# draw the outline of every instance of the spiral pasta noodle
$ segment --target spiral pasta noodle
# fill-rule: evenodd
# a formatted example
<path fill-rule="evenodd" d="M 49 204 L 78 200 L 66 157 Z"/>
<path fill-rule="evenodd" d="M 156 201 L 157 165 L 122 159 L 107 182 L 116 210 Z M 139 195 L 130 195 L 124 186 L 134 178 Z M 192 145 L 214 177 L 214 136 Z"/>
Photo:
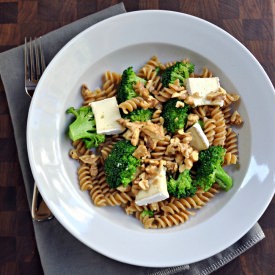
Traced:
<path fill-rule="evenodd" d="M 182 99 L 185 99 L 186 97 L 187 92 L 184 86 L 180 86 L 180 84 L 178 80 L 175 83 L 171 84 L 169 84 L 169 87 L 165 87 L 161 90 L 160 91 L 156 91 L 154 94 L 155 97 L 158 101 L 163 103 L 167 101 L 175 95 L 179 94 L 180 95 L 184 95 Z"/>
<path fill-rule="evenodd" d="M 135 97 L 119 104 L 119 108 L 122 109 L 123 113 L 127 114 L 138 108 L 148 109 L 151 106 L 144 98 L 140 97 Z"/>
<path fill-rule="evenodd" d="M 225 121 L 224 116 L 220 108 L 217 106 L 216 108 L 215 106 L 211 112 L 212 119 L 213 118 L 215 121 L 215 134 L 213 142 L 213 145 L 219 145 L 223 146 L 225 141 L 226 135 L 226 125 Z"/>
<path fill-rule="evenodd" d="M 151 155 L 152 159 L 162 159 L 164 156 L 167 149 L 167 147 L 170 143 L 170 136 L 166 135 L 164 139 L 157 142 L 156 146 L 152 152 L 151 151 Z"/>
<path fill-rule="evenodd" d="M 213 74 L 209 69 L 205 67 L 204 69 L 203 67 L 203 71 L 201 75 L 199 75 L 199 77 L 204 78 L 208 78 L 213 76 Z"/>
<path fill-rule="evenodd" d="M 229 128 L 227 131 L 227 133 L 225 143 L 226 152 L 224 160 L 224 165 L 236 164 L 238 160 L 238 145 L 237 140 L 238 142 L 237 135 L 232 129 L 233 128 Z"/>
<path fill-rule="evenodd" d="M 95 183 L 89 193 L 92 200 L 95 205 L 96 206 L 100 207 L 107 206 L 107 202 L 106 198 L 101 189 L 100 185 L 97 183 Z"/>
<path fill-rule="evenodd" d="M 128 193 L 119 192 L 116 192 L 112 193 L 107 193 L 105 196 L 107 203 L 107 205 L 114 206 L 118 206 L 124 204 L 128 203 L 126 202 L 131 202 L 133 200 L 130 195 L 126 194 Z"/>
<path fill-rule="evenodd" d="M 90 169 L 88 165 L 84 164 L 83 164 L 78 168 L 78 172 L 79 184 L 82 191 L 91 190 L 93 186 L 93 183 L 92 178 L 90 174 Z"/>
<path fill-rule="evenodd" d="M 204 126 L 203 130 L 208 140 L 210 145 L 214 144 L 213 143 L 213 141 L 215 137 L 215 132 L 216 124 L 214 119 L 205 118 L 204 121 Z"/>
<path fill-rule="evenodd" d="M 81 140 L 77 140 L 73 142 L 72 145 L 74 147 L 75 151 L 73 153 L 78 155 L 76 156 L 86 155 L 84 154 L 89 154 L 89 150 L 86 147 L 83 141 Z"/>
<path fill-rule="evenodd" d="M 148 76 L 147 71 L 148 73 L 148 68 L 152 70 L 156 70 L 161 64 L 157 56 L 152 56 L 139 71 L 138 74 L 138 76 L 147 80 L 151 80 L 152 78 Z"/>

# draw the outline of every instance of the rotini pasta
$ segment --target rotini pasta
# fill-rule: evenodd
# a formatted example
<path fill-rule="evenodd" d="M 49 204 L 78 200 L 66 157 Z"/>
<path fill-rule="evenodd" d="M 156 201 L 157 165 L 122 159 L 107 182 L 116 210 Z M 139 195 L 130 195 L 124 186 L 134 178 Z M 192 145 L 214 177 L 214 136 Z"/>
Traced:
<path fill-rule="evenodd" d="M 219 146 L 224 149 L 223 166 L 234 165 L 238 163 L 238 136 L 232 127 L 239 126 L 243 123 L 241 115 L 233 106 L 240 98 L 237 94 L 228 92 L 220 87 L 217 93 L 212 92 L 208 97 L 213 104 L 195 106 L 193 98 L 199 98 L 198 94 L 190 94 L 185 84 L 178 77 L 165 86 L 162 82 L 163 75 L 167 69 L 175 65 L 176 61 L 162 63 L 157 56 L 153 56 L 137 71 L 137 76 L 146 81 L 137 81 L 131 85 L 135 96 L 123 101 L 118 106 L 122 117 L 116 121 L 125 129 L 120 133 L 106 135 L 103 141 L 97 144 L 96 148 L 88 149 L 85 138 L 73 141 L 69 154 L 71 158 L 79 163 L 77 173 L 80 189 L 88 192 L 94 205 L 99 207 L 110 206 L 119 206 L 123 208 L 126 214 L 134 217 L 142 223 L 145 228 L 165 228 L 185 223 L 221 191 L 221 187 L 215 182 L 207 189 L 202 186 L 195 186 L 197 174 L 197 164 L 200 160 L 200 152 L 191 141 L 196 138 L 187 129 L 199 123 L 203 134 L 208 142 L 208 147 Z M 109 184 L 104 165 L 112 153 L 115 145 L 120 141 L 129 141 L 136 149 L 131 155 L 139 161 L 139 165 L 128 184 L 114 187 Z M 102 86 L 92 92 L 84 83 L 81 88 L 81 94 L 83 99 L 82 106 L 89 106 L 93 102 L 109 98 L 117 97 L 123 75 L 116 72 L 106 71 L 102 77 Z M 176 101 L 175 108 L 180 109 L 189 106 L 189 112 L 185 120 L 185 125 L 174 132 L 169 131 L 166 126 L 163 114 L 165 104 L 172 101 Z M 136 200 L 140 192 L 149 192 L 153 186 L 159 184 L 160 171 L 164 171 L 165 188 L 170 195 L 166 198 L 139 205 Z M 190 184 L 195 187 L 194 192 L 176 196 L 168 182 L 172 179 L 176 181 L 178 176 L 187 171 L 190 171 Z M 135 114 L 140 110 L 152 110 L 150 118 L 145 120 L 133 120 L 126 115 Z M 201 73 L 189 72 L 189 78 L 210 78 L 215 76 L 206 66 Z M 188 64 L 189 59 L 182 59 L 182 64 Z M 223 104 L 216 104 L 222 98 Z M 176 117 L 175 121 L 180 118 Z"/>

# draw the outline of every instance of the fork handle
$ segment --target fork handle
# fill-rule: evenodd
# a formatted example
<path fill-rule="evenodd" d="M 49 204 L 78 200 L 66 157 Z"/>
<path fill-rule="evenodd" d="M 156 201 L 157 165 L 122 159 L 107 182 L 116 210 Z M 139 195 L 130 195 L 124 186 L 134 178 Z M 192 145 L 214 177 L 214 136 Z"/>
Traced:
<path fill-rule="evenodd" d="M 36 183 L 34 183 L 33 196 L 32 200 L 32 204 L 31 213 L 33 221 L 39 221 L 37 222 L 46 221 L 51 219 L 54 217 L 52 213 L 44 201 L 39 191 Z"/>

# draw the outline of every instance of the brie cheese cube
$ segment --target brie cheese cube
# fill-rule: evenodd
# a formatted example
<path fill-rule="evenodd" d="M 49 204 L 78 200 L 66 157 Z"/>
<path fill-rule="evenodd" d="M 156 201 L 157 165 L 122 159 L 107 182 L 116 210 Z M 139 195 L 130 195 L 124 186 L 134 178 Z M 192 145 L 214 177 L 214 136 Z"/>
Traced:
<path fill-rule="evenodd" d="M 199 123 L 196 123 L 186 131 L 191 134 L 192 138 L 190 144 L 193 148 L 199 151 L 209 148 L 209 142 Z"/>
<path fill-rule="evenodd" d="M 207 95 L 211 93 L 211 92 L 215 92 L 219 91 L 220 87 L 219 77 L 212 77 L 210 78 L 190 78 L 186 79 L 185 83 L 187 91 L 188 91 L 189 95 L 194 96 L 194 106 L 209 105 L 214 105 L 223 106 L 225 100 L 221 99 L 215 100 L 214 102 L 210 100 L 207 99 Z"/>
<path fill-rule="evenodd" d="M 94 114 L 95 118 L 96 126 L 96 130 L 98 134 L 105 134 L 107 135 L 118 134 L 122 133 L 125 129 L 124 128 L 117 120 L 121 118 L 117 102 L 116 97 L 113 97 L 90 103 L 90 105 Z"/>
<path fill-rule="evenodd" d="M 169 194 L 167 190 L 166 172 L 166 168 L 162 166 L 159 170 L 159 174 L 152 180 L 149 180 L 149 184 L 150 186 L 148 190 L 140 190 L 136 196 L 136 198 L 135 203 L 140 206 L 141 206 L 161 201 L 166 199 L 169 198 Z"/>

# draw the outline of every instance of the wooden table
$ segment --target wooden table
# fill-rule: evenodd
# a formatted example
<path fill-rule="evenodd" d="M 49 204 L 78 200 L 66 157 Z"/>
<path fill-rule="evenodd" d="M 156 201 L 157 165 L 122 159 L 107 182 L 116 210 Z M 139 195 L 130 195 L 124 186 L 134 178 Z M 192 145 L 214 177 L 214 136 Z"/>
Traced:
<path fill-rule="evenodd" d="M 43 274 L 34 236 L 31 218 L 26 198 L 23 181 L 17 155 L 12 125 L 3 85 L 0 80 L 0 146 L 1 150 L 0 157 L 0 274 Z M 160 9 L 178 11 L 194 15 L 210 21 L 230 33 L 240 41 L 252 52 L 262 65 L 275 85 L 275 0 L 269 0 L 138 0 L 124 0 L 127 11 L 131 11 L 143 9 Z M 56 0 L 0 0 L 0 52 L 4 51 L 23 43 L 25 36 L 39 36 L 75 20 L 119 2 L 115 0 L 104 1 L 88 0 L 66 0 L 62 1 Z M 275 274 L 275 198 L 259 221 L 267 237 L 248 251 L 219 270 L 214 274 L 239 274 L 268 275 Z M 183 26 L 183 31 L 187 30 Z"/>

